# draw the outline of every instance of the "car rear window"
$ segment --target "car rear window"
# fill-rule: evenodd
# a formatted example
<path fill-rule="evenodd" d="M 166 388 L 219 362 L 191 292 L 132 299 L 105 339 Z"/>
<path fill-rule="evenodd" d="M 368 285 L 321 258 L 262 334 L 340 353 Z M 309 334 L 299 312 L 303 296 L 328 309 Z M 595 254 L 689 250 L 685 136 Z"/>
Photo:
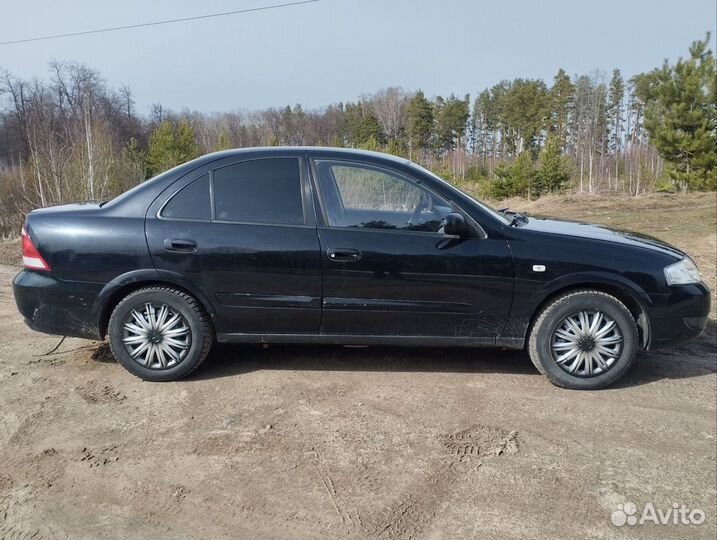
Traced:
<path fill-rule="evenodd" d="M 211 220 L 211 211 L 209 185 L 209 174 L 205 174 L 181 189 L 178 193 L 174 195 L 161 211 L 161 216 L 165 218 L 176 219 Z"/>
<path fill-rule="evenodd" d="M 304 218 L 301 191 L 301 184 L 298 158 L 269 158 L 243 162 L 218 169 L 213 172 L 213 186 L 216 220 L 224 221 L 296 225 L 304 223 Z"/>

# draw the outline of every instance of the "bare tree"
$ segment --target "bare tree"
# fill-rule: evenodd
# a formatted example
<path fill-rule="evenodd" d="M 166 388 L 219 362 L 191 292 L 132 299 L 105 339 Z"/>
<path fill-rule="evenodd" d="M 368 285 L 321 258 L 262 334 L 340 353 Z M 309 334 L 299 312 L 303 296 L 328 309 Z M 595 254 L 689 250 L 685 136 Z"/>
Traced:
<path fill-rule="evenodd" d="M 375 114 L 379 121 L 383 131 L 389 139 L 398 140 L 406 124 L 406 111 L 407 101 L 410 96 L 401 87 L 390 87 L 379 91 L 372 95 L 363 96 L 363 101 L 370 104 Z"/>

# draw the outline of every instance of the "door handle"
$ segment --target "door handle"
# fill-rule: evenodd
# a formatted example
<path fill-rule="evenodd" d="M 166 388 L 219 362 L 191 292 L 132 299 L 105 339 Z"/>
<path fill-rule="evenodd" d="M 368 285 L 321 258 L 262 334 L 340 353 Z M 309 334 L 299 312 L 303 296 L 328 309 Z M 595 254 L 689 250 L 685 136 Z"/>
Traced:
<path fill-rule="evenodd" d="M 330 260 L 336 262 L 355 262 L 361 259 L 362 254 L 360 250 L 356 249 L 348 248 L 329 248 L 327 251 L 327 255 Z"/>
<path fill-rule="evenodd" d="M 169 251 L 188 252 L 192 252 L 196 251 L 198 247 L 197 244 L 194 240 L 186 239 L 164 239 L 164 245 L 165 249 Z"/>

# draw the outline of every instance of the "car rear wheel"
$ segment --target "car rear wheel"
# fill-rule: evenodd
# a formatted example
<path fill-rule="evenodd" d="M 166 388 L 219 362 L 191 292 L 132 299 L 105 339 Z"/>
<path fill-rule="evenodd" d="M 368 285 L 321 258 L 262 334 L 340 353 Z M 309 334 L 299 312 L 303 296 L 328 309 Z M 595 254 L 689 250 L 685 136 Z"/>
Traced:
<path fill-rule="evenodd" d="M 558 297 L 546 306 L 535 321 L 529 337 L 529 354 L 537 369 L 555 385 L 572 389 L 598 389 L 611 385 L 622 377 L 632 366 L 638 347 L 638 335 L 636 322 L 627 307 L 616 298 L 604 292 L 593 290 L 580 290 Z"/>
<path fill-rule="evenodd" d="M 191 295 L 171 287 L 151 286 L 134 291 L 121 300 L 111 314 L 108 330 L 110 346 L 114 356 L 127 370 L 146 381 L 170 381 L 186 376 L 196 369 L 206 357 L 213 342 L 210 322 L 202 307 Z"/>

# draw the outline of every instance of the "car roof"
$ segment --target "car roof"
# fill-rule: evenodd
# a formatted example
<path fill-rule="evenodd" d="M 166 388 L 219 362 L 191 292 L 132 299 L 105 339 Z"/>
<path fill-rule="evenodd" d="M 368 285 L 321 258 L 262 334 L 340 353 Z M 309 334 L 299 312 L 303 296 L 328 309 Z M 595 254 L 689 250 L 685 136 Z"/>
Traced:
<path fill-rule="evenodd" d="M 220 151 L 207 154 L 198 159 L 214 160 L 228 157 L 239 156 L 246 154 L 294 154 L 319 153 L 325 156 L 330 155 L 337 157 L 369 157 L 391 161 L 396 163 L 405 164 L 412 163 L 407 159 L 402 157 L 374 151 L 350 148 L 345 148 L 314 146 L 271 146 L 267 147 L 245 147 Z"/>
<path fill-rule="evenodd" d="M 445 196 L 463 203 L 464 208 L 473 207 L 479 212 L 486 215 L 488 224 L 498 221 L 495 217 L 469 196 L 436 175 L 405 158 L 385 153 L 359 149 L 315 146 L 272 146 L 268 147 L 247 147 L 225 150 L 207 154 L 173 168 L 137 185 L 103 205 L 103 211 L 123 216 L 144 216 L 149 205 L 169 186 L 184 175 L 203 167 L 211 168 L 221 162 L 231 162 L 233 158 L 245 156 L 250 159 L 260 156 L 300 156 L 308 154 L 312 157 L 319 157 L 323 159 L 363 159 L 376 165 L 392 163 L 396 170 L 408 170 L 439 190 Z M 497 223 L 498 228 L 503 223 Z"/>
<path fill-rule="evenodd" d="M 177 166 L 141 183 L 108 202 L 106 206 L 107 210 L 117 209 L 125 212 L 131 211 L 140 212 L 150 199 L 154 199 L 165 188 L 183 175 L 199 168 L 228 158 L 246 156 L 252 158 L 257 156 L 290 155 L 304 155 L 308 153 L 324 157 L 345 158 L 367 158 L 377 163 L 388 162 L 403 166 L 410 165 L 410 161 L 404 158 L 384 153 L 358 149 L 312 146 L 270 146 L 266 147 L 245 147 L 220 151 L 203 155 L 195 159 Z M 128 205 L 132 206 L 132 210 L 127 209 Z M 124 204 L 125 210 L 120 209 Z"/>

